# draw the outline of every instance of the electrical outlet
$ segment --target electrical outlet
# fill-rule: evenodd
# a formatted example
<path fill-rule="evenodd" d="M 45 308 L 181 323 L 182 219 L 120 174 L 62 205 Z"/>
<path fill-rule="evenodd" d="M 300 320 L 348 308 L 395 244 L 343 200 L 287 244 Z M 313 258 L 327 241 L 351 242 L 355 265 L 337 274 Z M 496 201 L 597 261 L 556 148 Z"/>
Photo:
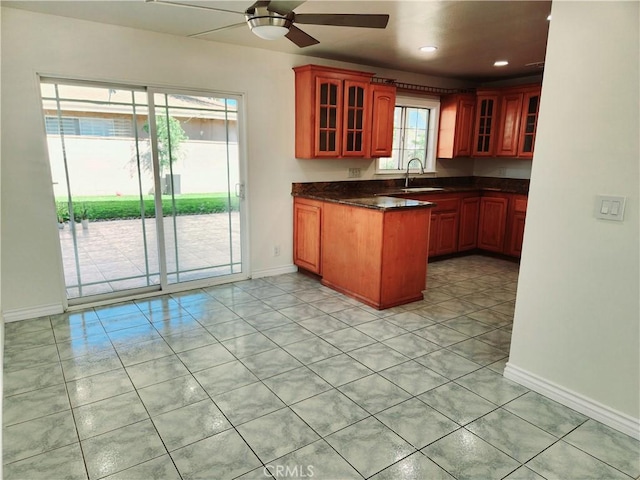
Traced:
<path fill-rule="evenodd" d="M 276 257 L 280 255 L 280 247 L 279 245 L 275 245 L 273 249 L 273 253 L 274 257 Z"/>
<path fill-rule="evenodd" d="M 349 168 L 348 171 L 348 178 L 357 178 L 361 177 L 361 169 L 359 168 Z"/>
<path fill-rule="evenodd" d="M 506 168 L 504 167 L 499 167 L 498 170 L 498 176 L 501 177 L 505 177 L 506 175 Z"/>

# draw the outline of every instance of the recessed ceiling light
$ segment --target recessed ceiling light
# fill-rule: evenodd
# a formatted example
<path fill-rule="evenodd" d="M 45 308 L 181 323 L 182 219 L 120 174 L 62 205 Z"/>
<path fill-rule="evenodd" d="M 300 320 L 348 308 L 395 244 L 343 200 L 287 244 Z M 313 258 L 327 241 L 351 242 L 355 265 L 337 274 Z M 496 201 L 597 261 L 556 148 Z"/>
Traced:
<path fill-rule="evenodd" d="M 552 16 L 550 13 L 547 18 L 547 21 L 551 21 L 552 17 Z"/>
<path fill-rule="evenodd" d="M 499 60 L 495 62 L 494 61 L 494 66 L 499 67 L 505 66 L 509 64 L 509 62 L 505 60 Z"/>
<path fill-rule="evenodd" d="M 435 46 L 423 46 L 419 48 L 420 51 L 425 52 L 434 52 L 439 48 Z"/>

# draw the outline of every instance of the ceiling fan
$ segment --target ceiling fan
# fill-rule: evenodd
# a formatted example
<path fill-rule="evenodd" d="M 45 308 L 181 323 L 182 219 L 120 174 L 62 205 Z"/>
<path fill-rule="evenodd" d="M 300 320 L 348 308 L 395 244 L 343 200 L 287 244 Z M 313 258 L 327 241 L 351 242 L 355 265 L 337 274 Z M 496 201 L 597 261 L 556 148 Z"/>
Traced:
<path fill-rule="evenodd" d="M 300 1 L 270 0 L 258 0 L 244 12 L 225 9 L 195 4 L 190 4 L 167 0 L 144 0 L 151 3 L 241 14 L 245 16 L 246 21 L 190 35 L 190 37 L 197 37 L 247 24 L 253 33 L 261 38 L 269 40 L 285 37 L 301 48 L 317 44 L 320 42 L 294 25 L 294 23 L 300 24 L 374 28 L 386 28 L 390 15 L 382 14 L 297 14 L 292 10 L 304 2 Z"/>

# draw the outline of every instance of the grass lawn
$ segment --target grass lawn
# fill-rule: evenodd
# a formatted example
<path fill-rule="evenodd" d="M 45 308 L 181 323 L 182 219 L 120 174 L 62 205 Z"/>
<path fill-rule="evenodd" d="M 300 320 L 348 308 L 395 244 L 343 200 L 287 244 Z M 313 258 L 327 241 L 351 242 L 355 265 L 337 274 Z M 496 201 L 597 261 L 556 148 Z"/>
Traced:
<path fill-rule="evenodd" d="M 74 197 L 74 216 L 79 220 L 82 209 L 86 207 L 88 220 L 107 220 L 141 218 L 141 207 L 140 196 L 113 196 L 82 196 Z M 184 194 L 175 196 L 175 214 L 180 215 L 219 213 L 238 210 L 238 200 L 233 194 L 230 199 L 226 193 L 212 193 L 210 194 Z M 155 203 L 152 195 L 144 195 L 143 200 L 145 217 L 155 217 Z M 170 195 L 163 195 L 162 200 L 163 213 L 166 217 L 174 212 L 174 204 Z M 58 209 L 58 215 L 62 215 L 65 220 L 69 218 L 66 198 L 60 197 L 55 199 Z"/>

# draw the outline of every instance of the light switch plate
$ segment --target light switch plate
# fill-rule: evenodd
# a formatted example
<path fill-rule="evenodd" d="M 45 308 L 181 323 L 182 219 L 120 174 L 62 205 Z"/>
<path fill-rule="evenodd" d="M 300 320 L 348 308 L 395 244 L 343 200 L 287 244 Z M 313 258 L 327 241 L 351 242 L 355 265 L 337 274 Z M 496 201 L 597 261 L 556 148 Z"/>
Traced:
<path fill-rule="evenodd" d="M 597 195 L 595 205 L 595 217 L 601 219 L 617 221 L 623 221 L 625 202 L 627 197 L 607 195 Z"/>

